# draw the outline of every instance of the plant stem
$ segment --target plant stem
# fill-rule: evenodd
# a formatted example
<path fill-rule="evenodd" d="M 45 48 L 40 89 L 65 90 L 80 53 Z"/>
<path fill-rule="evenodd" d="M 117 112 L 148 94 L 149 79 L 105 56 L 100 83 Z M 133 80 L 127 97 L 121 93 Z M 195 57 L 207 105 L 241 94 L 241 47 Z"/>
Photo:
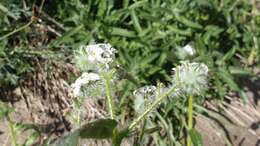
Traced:
<path fill-rule="evenodd" d="M 164 94 L 160 97 L 158 98 L 157 99 L 152 105 L 147 108 L 145 112 L 132 122 L 128 128 L 129 131 L 133 130 L 134 127 L 138 124 L 139 124 L 140 121 L 150 112 L 166 97 L 171 93 L 177 88 L 177 85 L 174 86 Z"/>
<path fill-rule="evenodd" d="M 12 144 L 12 146 L 16 146 L 16 137 L 13 125 L 13 123 L 10 118 L 8 114 L 7 117 L 6 116 L 8 122 L 8 126 L 11 134 Z"/>
<path fill-rule="evenodd" d="M 193 102 L 193 97 L 191 94 L 188 99 L 188 131 L 191 130 L 193 126 L 193 104 L 192 106 Z M 191 137 L 190 139 L 189 131 L 188 133 L 187 146 L 191 146 L 192 144 Z"/>
<path fill-rule="evenodd" d="M 111 79 L 110 75 L 105 75 L 105 80 L 106 90 L 106 94 L 108 105 L 111 118 L 112 119 L 114 119 L 114 114 L 113 105 L 111 93 L 110 80 Z"/>
<path fill-rule="evenodd" d="M 32 11 L 32 15 L 30 21 L 26 24 L 22 26 L 17 29 L 15 29 L 12 31 L 1 37 L 0 36 L 0 40 L 2 40 L 20 31 L 30 26 L 34 21 L 35 17 L 34 8 L 32 8 L 33 10 Z M 45 0 L 42 0 L 39 8 L 39 13 L 43 12 L 42 11 L 42 10 Z"/>
<path fill-rule="evenodd" d="M 33 23 L 33 19 L 31 19 L 28 23 L 24 25 L 17 29 L 16 29 L 9 33 L 1 37 L 0 36 L 0 40 L 2 40 L 20 31 L 26 28 L 32 24 Z"/>

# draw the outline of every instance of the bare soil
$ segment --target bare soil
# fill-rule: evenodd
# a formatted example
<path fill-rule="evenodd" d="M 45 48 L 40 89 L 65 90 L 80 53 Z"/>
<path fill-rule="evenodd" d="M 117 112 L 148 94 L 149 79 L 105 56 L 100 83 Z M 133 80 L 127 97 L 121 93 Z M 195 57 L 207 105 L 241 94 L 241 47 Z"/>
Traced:
<path fill-rule="evenodd" d="M 253 82 L 246 81 L 244 84 L 247 90 L 247 95 L 249 100 L 247 104 L 246 104 L 239 98 L 227 96 L 225 101 L 220 103 L 209 102 L 205 105 L 209 111 L 208 115 L 198 115 L 196 118 L 196 122 L 195 127 L 202 135 L 205 146 L 223 146 L 227 145 L 240 146 L 260 146 L 260 85 L 260 81 Z"/>

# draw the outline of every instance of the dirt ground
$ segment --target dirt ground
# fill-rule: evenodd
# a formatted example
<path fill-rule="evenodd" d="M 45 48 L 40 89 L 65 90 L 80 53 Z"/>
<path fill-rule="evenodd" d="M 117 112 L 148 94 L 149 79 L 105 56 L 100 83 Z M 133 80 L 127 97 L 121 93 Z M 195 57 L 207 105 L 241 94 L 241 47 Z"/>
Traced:
<path fill-rule="evenodd" d="M 196 122 L 195 127 L 202 135 L 205 146 L 222 146 L 226 145 L 239 146 L 260 146 L 260 81 L 254 82 L 254 83 L 246 81 L 244 85 L 247 90 L 247 95 L 249 100 L 247 104 L 243 103 L 242 99 L 226 96 L 225 102 L 219 103 L 206 103 L 206 106 L 209 111 L 207 116 L 203 115 L 198 115 L 196 118 Z"/>

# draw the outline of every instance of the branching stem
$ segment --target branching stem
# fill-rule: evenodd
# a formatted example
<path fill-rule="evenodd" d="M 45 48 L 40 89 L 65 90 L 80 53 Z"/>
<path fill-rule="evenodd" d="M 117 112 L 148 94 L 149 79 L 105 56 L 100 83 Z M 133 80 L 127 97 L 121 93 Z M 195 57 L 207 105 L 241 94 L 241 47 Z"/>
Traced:
<path fill-rule="evenodd" d="M 145 116 L 155 108 L 162 100 L 170 94 L 175 91 L 178 86 L 177 84 L 176 86 L 174 86 L 171 88 L 164 94 L 158 98 L 157 99 L 152 105 L 147 108 L 145 112 L 132 122 L 128 128 L 129 131 L 133 130 L 138 123 L 139 125 L 139 121 L 140 123 L 144 117 L 145 119 Z"/>

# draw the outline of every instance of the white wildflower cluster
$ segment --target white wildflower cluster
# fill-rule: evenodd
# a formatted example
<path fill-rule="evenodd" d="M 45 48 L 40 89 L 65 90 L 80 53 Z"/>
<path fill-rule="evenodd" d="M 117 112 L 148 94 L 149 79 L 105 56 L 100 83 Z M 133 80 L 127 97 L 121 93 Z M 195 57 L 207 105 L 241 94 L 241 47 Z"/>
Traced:
<path fill-rule="evenodd" d="M 115 49 L 109 44 L 105 44 L 105 43 L 103 44 L 96 44 L 85 46 L 81 46 L 78 53 L 76 54 L 76 58 L 77 64 L 82 70 L 87 71 L 91 71 L 89 70 L 96 71 L 108 70 L 109 66 L 113 61 L 115 57 L 116 49 Z"/>
<path fill-rule="evenodd" d="M 75 56 L 77 66 L 84 72 L 71 86 L 72 87 L 74 96 L 89 96 L 102 90 L 103 82 L 102 78 L 102 74 L 105 73 L 109 72 L 111 63 L 112 63 L 115 57 L 116 49 L 113 48 L 110 44 L 106 43 L 102 44 L 96 44 L 85 46 L 81 46 L 79 50 Z M 93 94 L 89 93 L 93 92 Z"/>
<path fill-rule="evenodd" d="M 196 55 L 194 54 L 196 53 L 194 48 L 190 45 L 188 45 L 190 44 L 186 45 L 182 48 L 178 48 L 177 51 L 177 55 L 180 59 L 184 59 L 190 56 Z"/>
<path fill-rule="evenodd" d="M 173 78 L 173 83 L 176 84 L 181 84 L 179 85 L 182 87 L 178 88 L 186 94 L 190 95 L 194 95 L 199 94 L 207 88 L 207 87 L 208 67 L 205 64 L 201 63 L 190 63 L 186 61 L 185 60 L 182 64 L 173 69 L 174 73 Z"/>
<path fill-rule="evenodd" d="M 98 62 L 102 64 L 108 64 L 112 62 L 114 58 L 116 50 L 109 44 L 96 44 L 92 45 L 89 45 L 85 47 L 85 50 L 88 56 L 89 61 L 92 62 Z"/>

